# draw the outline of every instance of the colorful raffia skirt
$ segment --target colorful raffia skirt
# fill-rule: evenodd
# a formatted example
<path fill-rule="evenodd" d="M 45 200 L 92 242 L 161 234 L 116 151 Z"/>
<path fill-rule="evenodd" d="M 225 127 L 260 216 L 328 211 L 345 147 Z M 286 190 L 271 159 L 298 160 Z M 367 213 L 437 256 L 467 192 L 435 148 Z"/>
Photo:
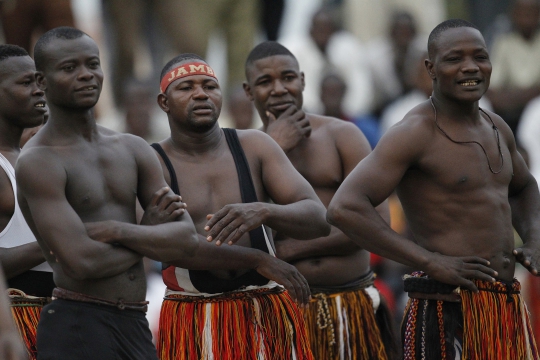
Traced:
<path fill-rule="evenodd" d="M 279 287 L 239 291 L 208 297 L 167 293 L 161 309 L 158 340 L 157 344 L 158 354 L 161 360 L 197 360 L 202 359 L 239 360 L 281 360 L 285 359 L 310 360 L 314 359 L 310 349 L 302 313 L 286 291 Z"/>
<path fill-rule="evenodd" d="M 378 323 L 375 316 L 375 310 L 372 298 L 366 291 L 378 293 L 372 285 L 365 289 L 355 289 L 329 293 L 312 291 L 312 299 L 309 306 L 303 313 L 315 359 L 334 360 L 384 360 L 388 359 L 382 339 Z"/>
<path fill-rule="evenodd" d="M 46 298 L 29 296 L 20 290 L 11 288 L 6 290 L 11 302 L 11 310 L 14 320 L 24 344 L 28 352 L 30 360 L 33 360 L 37 358 L 37 350 L 36 346 L 37 340 L 37 326 L 40 318 L 40 314 L 43 306 L 50 302 L 50 298 Z"/>
<path fill-rule="evenodd" d="M 402 326 L 404 360 L 428 359 L 433 360 L 441 359 L 496 360 L 540 359 L 530 324 L 528 311 L 520 293 L 521 286 L 515 278 L 511 283 L 498 282 L 494 283 L 473 280 L 480 291 L 476 293 L 458 288 L 448 295 L 456 297 L 457 302 L 437 299 L 442 294 L 430 292 L 409 294 L 410 298 L 406 308 Z M 425 278 L 422 273 L 416 273 L 412 276 Z M 444 287 L 450 286 L 436 281 Z"/>

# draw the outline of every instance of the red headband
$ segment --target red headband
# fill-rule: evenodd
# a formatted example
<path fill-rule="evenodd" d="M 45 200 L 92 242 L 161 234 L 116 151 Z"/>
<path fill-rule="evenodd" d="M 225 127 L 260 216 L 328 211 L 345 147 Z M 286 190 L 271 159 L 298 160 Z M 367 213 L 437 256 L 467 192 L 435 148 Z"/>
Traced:
<path fill-rule="evenodd" d="M 215 75 L 213 70 L 207 64 L 199 62 L 194 62 L 190 63 L 187 63 L 174 68 L 165 75 L 162 79 L 160 85 L 160 89 L 163 94 L 170 84 L 174 81 L 180 78 L 193 75 L 205 75 L 213 77 L 217 79 Z"/>

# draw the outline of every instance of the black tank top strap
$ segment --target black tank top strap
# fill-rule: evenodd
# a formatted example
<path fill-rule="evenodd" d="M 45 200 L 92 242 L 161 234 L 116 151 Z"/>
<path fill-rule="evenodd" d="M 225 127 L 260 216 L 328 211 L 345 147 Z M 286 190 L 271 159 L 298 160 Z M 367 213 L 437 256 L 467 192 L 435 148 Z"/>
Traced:
<path fill-rule="evenodd" d="M 169 172 L 171 183 L 171 188 L 174 193 L 178 195 L 180 195 L 180 193 L 177 179 L 175 171 L 169 158 L 163 149 L 160 144 L 156 143 L 149 145 L 156 150 L 163 160 Z"/>
<path fill-rule="evenodd" d="M 189 270 L 189 276 L 193 285 L 198 291 L 208 293 L 219 293 L 233 291 L 249 285 L 261 286 L 266 284 L 270 281 L 258 273 L 254 270 L 250 270 L 244 274 L 233 279 L 222 279 L 214 276 L 210 271 L 202 270 Z M 237 169 L 242 200 L 245 203 L 258 201 L 255 190 L 248 163 L 238 138 L 236 130 L 223 128 L 223 130 Z M 151 145 L 161 156 L 169 172 L 171 180 L 171 188 L 176 194 L 180 195 L 179 188 L 175 171 L 170 160 L 160 145 L 156 143 Z M 250 238 L 251 246 L 264 252 L 269 253 L 262 226 L 250 231 Z M 163 263 L 162 270 L 170 266 Z"/>
<path fill-rule="evenodd" d="M 235 129 L 223 128 L 224 133 L 235 162 L 238 176 L 241 195 L 243 203 L 258 202 L 258 200 L 255 189 L 249 166 L 244 152 L 239 141 L 237 133 Z M 262 226 L 250 231 L 250 239 L 252 247 L 267 252 L 269 252 L 264 235 Z"/>

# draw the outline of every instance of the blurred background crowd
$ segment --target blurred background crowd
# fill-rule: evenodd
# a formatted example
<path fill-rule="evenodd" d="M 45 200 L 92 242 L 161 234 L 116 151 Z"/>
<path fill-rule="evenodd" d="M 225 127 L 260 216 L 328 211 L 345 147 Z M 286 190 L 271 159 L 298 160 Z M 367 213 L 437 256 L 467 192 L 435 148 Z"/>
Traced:
<path fill-rule="evenodd" d="M 58 26 L 74 26 L 88 33 L 99 44 L 106 82 L 96 110 L 98 122 L 113 129 L 138 135 L 150 142 L 158 141 L 168 136 L 169 129 L 166 116 L 157 108 L 156 99 L 159 88 L 159 73 L 166 62 L 178 53 L 191 52 L 203 56 L 217 73 L 223 91 L 224 107 L 219 121 L 222 127 L 257 128 L 262 124 L 243 90 L 245 59 L 255 44 L 267 40 L 278 40 L 295 54 L 305 75 L 304 109 L 309 112 L 324 114 L 355 123 L 364 133 L 373 147 L 388 128 L 400 121 L 409 110 L 430 97 L 432 85 L 424 66 L 428 33 L 442 20 L 461 17 L 474 23 L 484 34 L 493 66 L 490 89 L 481 101 L 481 107 L 495 111 L 503 117 L 515 133 L 521 151 L 536 178 L 540 181 L 540 2 L 536 0 L 0 0 L 0 42 L 22 46 L 32 53 L 33 44 L 43 32 Z M 374 256 L 371 261 L 378 275 L 377 283 L 399 323 L 406 300 L 400 277 L 411 270 L 396 263 Z M 515 274 L 522 283 L 537 337 L 540 333 L 540 281 L 520 268 Z M 151 325 L 157 329 L 157 319 L 164 289 L 159 273 L 160 265 L 148 262 L 149 283 L 148 298 L 153 305 L 148 314 Z M 407 224 L 397 198 L 391 197 L 390 204 L 393 229 L 408 236 Z"/>

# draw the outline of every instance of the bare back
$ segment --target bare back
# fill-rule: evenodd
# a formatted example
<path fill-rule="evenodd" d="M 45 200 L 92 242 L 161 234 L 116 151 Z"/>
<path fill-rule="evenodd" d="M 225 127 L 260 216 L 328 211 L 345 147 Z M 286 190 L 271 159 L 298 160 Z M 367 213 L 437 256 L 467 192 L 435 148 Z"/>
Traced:
<path fill-rule="evenodd" d="M 98 126 L 96 135 L 92 141 L 71 138 L 65 139 L 54 136 L 45 126 L 27 145 L 19 160 L 20 179 L 25 189 L 19 193 L 21 208 L 28 222 L 54 271 L 54 279 L 57 286 L 82 293 L 114 300 L 140 301 L 145 299 L 146 283 L 142 262 L 138 260 L 116 265 L 119 269 L 101 269 L 100 274 L 83 276 L 79 273 L 71 271 L 76 265 L 65 265 L 56 261 L 56 256 L 77 257 L 75 253 L 64 253 L 74 249 L 79 250 L 87 245 L 100 245 L 102 253 L 95 256 L 102 256 L 105 263 L 109 257 L 114 261 L 115 252 L 119 252 L 119 262 L 132 251 L 119 247 L 99 243 L 87 237 L 83 223 L 110 220 L 131 223 L 136 223 L 135 208 L 137 194 L 142 195 L 141 203 L 145 203 L 147 194 L 140 194 L 140 188 L 146 180 L 141 179 L 145 160 L 141 158 L 135 149 L 145 145 L 142 140 L 132 136 L 116 133 Z M 33 183 L 29 177 L 39 173 L 39 180 Z M 73 262 L 88 260 L 73 258 Z M 36 188 L 29 192 L 29 186 Z M 151 149 L 147 149 L 151 156 Z"/>
<path fill-rule="evenodd" d="M 310 136 L 301 141 L 298 146 L 287 153 L 290 160 L 295 167 L 314 189 L 322 203 L 327 207 L 335 193 L 347 175 L 352 171 L 359 161 L 370 152 L 369 144 L 361 132 L 354 124 L 333 118 L 311 114 L 307 114 L 312 130 Z M 308 281 L 309 285 L 319 285 L 324 286 L 341 285 L 353 281 L 369 271 L 369 253 L 351 242 L 351 248 L 345 253 L 331 253 L 303 258 L 291 261 Z M 347 237 L 334 227 L 330 236 L 340 236 Z M 275 241 L 283 240 L 278 234 Z"/>

